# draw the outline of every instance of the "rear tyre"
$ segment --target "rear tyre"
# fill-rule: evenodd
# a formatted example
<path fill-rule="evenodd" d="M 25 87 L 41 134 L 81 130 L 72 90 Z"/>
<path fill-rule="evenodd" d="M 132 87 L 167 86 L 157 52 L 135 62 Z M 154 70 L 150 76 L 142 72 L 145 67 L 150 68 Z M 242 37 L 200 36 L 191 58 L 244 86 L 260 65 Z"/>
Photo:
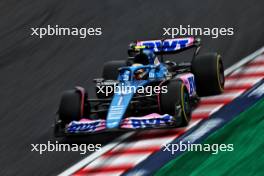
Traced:
<path fill-rule="evenodd" d="M 179 80 L 170 80 L 170 81 L 166 83 L 167 87 L 167 93 L 161 93 L 160 96 L 160 108 L 162 113 L 171 115 L 175 117 L 176 122 L 176 126 L 180 127 L 185 126 L 187 126 L 189 122 L 191 119 L 191 107 L 189 94 L 187 89 L 185 85 Z"/>
<path fill-rule="evenodd" d="M 105 63 L 103 69 L 102 77 L 106 80 L 117 80 L 119 72 L 118 73 L 118 68 L 122 67 L 127 66 L 127 61 L 125 60 L 113 60 L 115 61 L 110 61 Z"/>
<path fill-rule="evenodd" d="M 197 93 L 200 96 L 205 96 L 216 95 L 222 93 L 224 90 L 225 77 L 224 76 L 224 69 L 220 54 L 214 53 L 207 53 L 207 54 L 200 56 L 197 57 L 192 60 L 192 64 L 191 69 L 192 72 L 195 76 L 195 78 Z"/>
<path fill-rule="evenodd" d="M 59 119 L 65 124 L 70 122 L 74 120 L 80 120 L 81 116 L 81 111 L 82 111 L 84 107 L 80 107 L 83 106 L 81 102 L 81 97 L 80 93 L 76 90 L 68 90 L 63 93 L 60 103 L 59 108 L 58 115 L 59 113 Z"/>

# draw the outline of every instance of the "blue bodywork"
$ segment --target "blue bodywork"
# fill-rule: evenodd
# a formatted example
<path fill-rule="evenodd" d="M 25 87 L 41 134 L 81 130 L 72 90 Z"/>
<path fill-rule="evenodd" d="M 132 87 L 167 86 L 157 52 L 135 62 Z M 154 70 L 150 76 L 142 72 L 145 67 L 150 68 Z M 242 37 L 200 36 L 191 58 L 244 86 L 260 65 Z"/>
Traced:
<path fill-rule="evenodd" d="M 154 63 L 152 64 L 139 66 L 135 66 L 125 67 L 120 68 L 118 77 L 119 83 L 117 86 L 121 89 L 121 87 L 132 87 L 136 90 L 140 87 L 148 85 L 150 82 L 160 80 L 164 80 L 168 71 L 166 67 L 162 64 L 154 65 Z M 123 118 L 129 104 L 134 95 L 135 91 L 120 91 L 122 92 L 115 93 L 112 100 L 107 116 L 106 125 L 106 127 L 110 129 L 114 128 L 118 128 Z M 136 71 L 142 69 L 143 69 L 147 72 L 148 76 L 148 79 L 144 80 L 136 80 L 133 76 Z M 154 58 L 150 59 L 154 62 Z"/>
<path fill-rule="evenodd" d="M 104 115 L 103 119 L 86 118 L 85 116 L 78 120 L 74 120 L 67 124 L 63 127 L 64 124 L 59 124 L 62 122 L 58 122 L 57 127 L 58 132 L 70 134 L 95 133 L 95 132 L 110 131 L 113 129 L 134 129 L 157 128 L 162 128 L 173 127 L 175 124 L 175 117 L 162 111 L 163 114 L 159 114 L 154 112 L 140 117 L 136 116 L 133 116 L 133 112 L 126 117 L 126 112 L 130 104 L 132 99 L 140 88 L 145 88 L 149 85 L 151 86 L 164 81 L 172 79 L 178 79 L 185 85 L 188 90 L 189 96 L 191 97 L 196 95 L 195 76 L 191 73 L 180 73 L 176 75 L 168 71 L 169 64 L 167 63 L 160 62 L 156 55 L 177 52 L 182 49 L 194 46 L 199 46 L 199 41 L 192 37 L 188 38 L 183 38 L 159 40 L 139 41 L 131 43 L 129 50 L 130 56 L 133 56 L 132 66 L 119 68 L 119 74 L 117 78 L 118 84 L 114 80 L 114 94 L 108 109 L 106 120 Z M 124 87 L 133 87 L 133 91 L 128 91 L 121 88 Z M 110 85 L 112 90 L 113 80 L 107 80 L 111 83 L 105 85 Z M 85 93 L 84 89 L 80 91 L 84 97 Z M 157 104 L 160 109 L 160 105 L 159 98 Z M 143 76 L 137 77 L 139 72 Z M 115 88 L 119 88 L 120 91 L 115 91 Z M 143 93 L 144 97 L 149 95 Z M 172 63 L 176 67 L 176 63 Z M 110 92 L 111 97 L 113 92 Z M 109 105 L 107 99 L 107 106 Z M 103 81 L 105 80 L 101 79 L 99 80 Z"/>

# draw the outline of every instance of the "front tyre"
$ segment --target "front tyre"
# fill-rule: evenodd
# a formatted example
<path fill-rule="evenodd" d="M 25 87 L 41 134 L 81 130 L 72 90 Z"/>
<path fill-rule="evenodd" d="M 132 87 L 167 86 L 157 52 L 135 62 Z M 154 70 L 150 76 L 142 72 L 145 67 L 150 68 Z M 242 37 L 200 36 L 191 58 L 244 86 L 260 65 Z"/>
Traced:
<path fill-rule="evenodd" d="M 191 107 L 189 94 L 187 89 L 183 82 L 179 80 L 171 80 L 166 83 L 167 87 L 167 93 L 161 93 L 160 96 L 160 109 L 162 113 L 171 115 L 175 117 L 176 122 L 176 126 L 180 127 L 185 126 L 187 126 L 189 122 L 191 119 Z"/>
<path fill-rule="evenodd" d="M 80 120 L 84 109 L 84 105 L 82 102 L 82 98 L 80 93 L 76 90 L 68 90 L 63 93 L 60 103 L 58 112 L 59 118 L 62 122 L 64 124 L 66 124 L 74 120 L 78 121 L 79 120 Z"/>

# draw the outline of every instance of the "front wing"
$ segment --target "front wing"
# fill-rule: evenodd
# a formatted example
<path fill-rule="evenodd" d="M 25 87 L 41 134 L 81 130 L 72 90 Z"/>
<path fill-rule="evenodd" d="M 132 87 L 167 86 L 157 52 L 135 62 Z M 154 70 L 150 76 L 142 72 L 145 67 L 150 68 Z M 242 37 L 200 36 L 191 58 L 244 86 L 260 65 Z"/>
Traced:
<path fill-rule="evenodd" d="M 148 115 L 140 117 L 129 117 L 122 120 L 120 124 L 119 129 L 128 129 L 126 130 L 133 129 L 138 129 L 157 128 L 164 128 L 173 127 L 175 124 L 175 119 L 174 117 L 167 114 L 162 115 L 155 113 L 153 113 Z M 73 121 L 68 124 L 65 129 L 65 133 L 69 134 L 88 133 L 101 132 L 106 131 L 108 130 L 106 126 L 106 120 L 102 119 L 95 120 L 83 119 L 79 120 L 81 121 Z"/>

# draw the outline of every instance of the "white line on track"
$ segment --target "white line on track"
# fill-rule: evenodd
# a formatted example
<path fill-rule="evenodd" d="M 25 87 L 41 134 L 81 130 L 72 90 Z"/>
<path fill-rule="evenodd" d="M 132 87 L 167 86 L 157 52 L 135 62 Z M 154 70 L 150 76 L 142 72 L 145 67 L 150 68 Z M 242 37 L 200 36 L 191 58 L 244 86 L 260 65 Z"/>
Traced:
<path fill-rule="evenodd" d="M 84 170 L 86 169 L 90 169 L 102 167 L 106 166 L 109 167 L 113 167 L 117 166 L 117 167 L 124 164 L 124 163 L 127 165 L 133 165 L 134 162 L 138 162 L 137 163 L 147 158 L 151 152 L 147 153 L 135 153 L 128 155 L 120 154 L 110 157 L 101 157 L 96 160 L 89 165 L 84 168 Z"/>
<path fill-rule="evenodd" d="M 243 74 L 258 73 L 263 73 L 264 67 L 264 65 L 254 65 L 252 66 L 248 67 L 250 68 L 244 68 L 242 67 L 233 72 L 232 75 L 234 75 L 239 74 L 242 70 L 243 72 Z"/>
<path fill-rule="evenodd" d="M 251 79 L 247 78 L 239 78 L 239 80 L 226 80 L 225 83 L 225 88 L 231 87 L 235 85 L 241 85 L 239 86 L 246 84 L 244 85 L 249 84 L 254 84 L 263 78 L 261 77 L 258 77 L 254 78 L 249 78 Z"/>
<path fill-rule="evenodd" d="M 237 69 L 242 66 L 249 62 L 255 58 L 259 55 L 261 55 L 264 51 L 264 47 L 261 48 L 249 55 L 233 65 L 227 69 L 226 69 L 224 73 L 226 74 L 224 75 L 228 75 L 230 74 Z"/>
<path fill-rule="evenodd" d="M 207 101 L 213 100 L 211 101 L 213 101 L 217 99 L 219 102 L 219 100 L 222 101 L 228 99 L 234 99 L 232 98 L 239 96 L 242 92 L 243 94 L 244 90 L 235 90 L 237 91 L 225 92 L 220 95 L 222 96 L 216 95 L 204 98 L 201 98 L 201 100 L 206 102 Z"/>
<path fill-rule="evenodd" d="M 213 104 L 205 105 L 207 104 L 201 105 L 199 105 L 199 108 L 195 109 L 194 109 L 192 113 L 195 114 L 204 113 L 208 112 L 215 111 L 222 107 L 224 104 L 222 104 L 216 103 L 218 104 Z"/>
<path fill-rule="evenodd" d="M 123 141 L 133 135 L 136 132 L 128 132 L 121 136 L 116 139 L 110 143 L 101 148 L 101 150 L 93 153 L 87 157 L 77 163 L 66 170 L 57 176 L 67 176 L 71 175 L 77 171 L 93 161 L 108 151 L 109 151 L 115 147 Z"/>
<path fill-rule="evenodd" d="M 166 143 L 175 137 L 176 136 L 166 136 L 164 137 L 154 138 L 146 139 L 143 141 L 138 141 L 126 142 L 117 146 L 114 150 L 113 148 L 113 152 L 115 151 L 127 149 L 133 149 L 141 147 L 142 149 L 142 145 L 146 148 L 156 146 L 160 146 L 160 143 Z"/>
<path fill-rule="evenodd" d="M 105 153 L 109 151 L 115 147 L 134 134 L 136 132 L 128 132 L 130 133 L 126 133 L 108 144 L 106 146 L 102 147 L 100 151 L 95 152 L 91 154 L 82 160 L 72 166 L 61 173 L 59 176 L 67 176 L 71 175 L 82 168 L 86 166 L 93 161 Z M 229 75 L 230 74 L 245 64 L 249 62 L 255 58 L 259 55 L 263 53 L 264 53 L 264 46 L 253 53 L 246 57 L 241 60 L 224 71 L 225 75 Z"/>
<path fill-rule="evenodd" d="M 108 174 L 102 173 L 92 173 L 88 175 L 90 176 L 107 176 L 105 175 L 110 176 L 115 176 L 120 175 L 124 172 L 122 171 L 114 171 L 110 172 L 106 173 Z"/>

